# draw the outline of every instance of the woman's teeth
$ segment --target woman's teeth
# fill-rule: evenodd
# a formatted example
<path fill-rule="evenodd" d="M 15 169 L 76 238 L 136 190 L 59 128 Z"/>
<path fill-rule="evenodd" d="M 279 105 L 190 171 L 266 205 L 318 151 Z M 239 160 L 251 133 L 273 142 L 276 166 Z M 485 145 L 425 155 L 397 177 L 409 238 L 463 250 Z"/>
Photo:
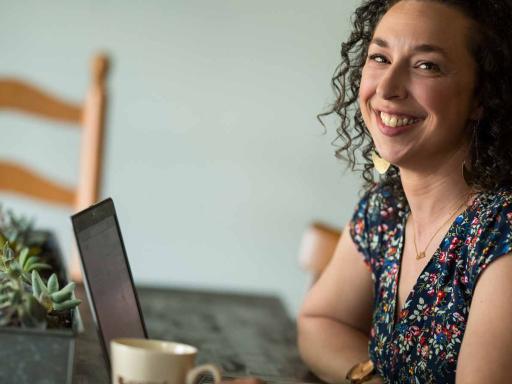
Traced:
<path fill-rule="evenodd" d="M 400 116 L 389 114 L 384 112 L 380 112 L 380 117 L 383 122 L 386 126 L 393 127 L 399 127 L 413 124 L 419 121 L 420 119 L 409 117 Z"/>

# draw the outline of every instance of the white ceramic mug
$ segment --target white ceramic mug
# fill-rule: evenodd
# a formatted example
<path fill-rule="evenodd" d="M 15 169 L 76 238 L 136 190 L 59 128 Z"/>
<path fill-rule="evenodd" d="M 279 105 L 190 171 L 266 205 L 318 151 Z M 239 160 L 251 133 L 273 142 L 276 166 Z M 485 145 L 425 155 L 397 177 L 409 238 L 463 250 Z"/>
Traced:
<path fill-rule="evenodd" d="M 110 345 L 111 355 L 111 364 L 112 384 L 193 384 L 201 374 L 210 373 L 213 377 L 214 383 L 218 384 L 221 380 L 220 369 L 210 363 L 195 367 L 195 360 L 198 350 L 194 347 L 189 345 L 167 341 L 135 338 L 119 338 L 111 341 Z"/>

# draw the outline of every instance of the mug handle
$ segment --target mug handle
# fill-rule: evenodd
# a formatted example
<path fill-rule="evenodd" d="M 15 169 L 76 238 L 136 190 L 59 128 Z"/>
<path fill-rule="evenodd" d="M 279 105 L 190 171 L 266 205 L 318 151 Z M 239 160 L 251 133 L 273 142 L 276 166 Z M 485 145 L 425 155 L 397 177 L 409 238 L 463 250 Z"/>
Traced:
<path fill-rule="evenodd" d="M 221 374 L 220 369 L 216 366 L 212 364 L 205 364 L 196 367 L 192 369 L 187 373 L 186 378 L 186 384 L 194 384 L 196 381 L 199 375 L 204 374 L 210 374 L 213 376 L 214 384 L 219 384 L 221 380 Z"/>

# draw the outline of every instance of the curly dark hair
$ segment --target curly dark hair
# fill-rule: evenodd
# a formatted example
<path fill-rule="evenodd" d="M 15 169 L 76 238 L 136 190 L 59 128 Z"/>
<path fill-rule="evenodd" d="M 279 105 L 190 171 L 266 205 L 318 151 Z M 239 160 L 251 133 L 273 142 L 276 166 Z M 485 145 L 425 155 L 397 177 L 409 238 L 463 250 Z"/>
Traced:
<path fill-rule="evenodd" d="M 467 172 L 465 176 L 468 184 L 480 190 L 488 190 L 512 184 L 512 123 L 510 119 L 512 108 L 512 31 L 509 24 L 512 17 L 511 0 L 422 0 L 434 1 L 454 7 L 473 20 L 475 26 L 469 48 L 477 65 L 476 95 L 483 110 L 483 115 L 479 122 L 472 127 L 469 152 L 469 159 L 466 163 Z M 335 143 L 342 142 L 335 151 L 336 157 L 347 160 L 350 169 L 361 171 L 367 189 L 375 184 L 371 154 L 374 149 L 374 145 L 368 129 L 365 125 L 358 103 L 358 94 L 361 81 L 362 69 L 366 61 L 367 51 L 377 25 L 385 13 L 395 4 L 401 1 L 415 1 L 413 0 L 366 0 L 355 12 L 352 18 L 352 31 L 348 40 L 342 43 L 341 50 L 342 62 L 336 69 L 332 79 L 332 84 L 336 97 L 334 104 L 325 112 L 318 115 L 319 120 L 328 115 L 336 114 L 340 120 Z M 382 182 L 402 189 L 398 167 L 391 166 Z M 360 149 L 362 158 L 358 159 Z"/>

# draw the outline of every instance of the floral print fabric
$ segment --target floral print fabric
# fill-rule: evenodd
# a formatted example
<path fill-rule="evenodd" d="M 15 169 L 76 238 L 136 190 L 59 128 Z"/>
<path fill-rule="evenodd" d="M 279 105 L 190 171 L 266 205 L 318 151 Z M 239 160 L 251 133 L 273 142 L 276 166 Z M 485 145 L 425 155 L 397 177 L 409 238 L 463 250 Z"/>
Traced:
<path fill-rule="evenodd" d="M 409 209 L 405 198 L 396 199 L 389 187 L 376 186 L 361 199 L 350 224 L 350 234 L 371 271 L 374 284 L 374 312 L 368 353 L 386 383 L 455 383 L 456 364 L 467 321 L 474 289 L 478 279 L 484 269 L 495 259 L 512 251 L 512 189 L 502 189 L 494 193 L 484 192 L 477 195 L 470 206 L 456 218 L 436 251 L 418 278 L 395 322 L 400 263 L 404 242 L 404 231 Z"/>

